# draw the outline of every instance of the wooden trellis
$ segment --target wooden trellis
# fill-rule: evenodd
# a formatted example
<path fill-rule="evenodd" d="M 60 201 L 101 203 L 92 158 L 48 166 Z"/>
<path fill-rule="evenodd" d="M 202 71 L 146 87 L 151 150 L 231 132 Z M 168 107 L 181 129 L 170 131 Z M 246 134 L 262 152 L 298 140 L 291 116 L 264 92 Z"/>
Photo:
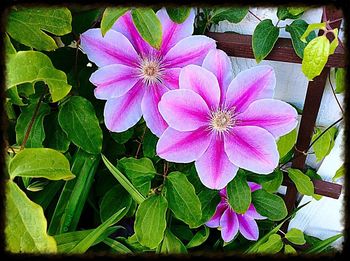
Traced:
<path fill-rule="evenodd" d="M 328 75 L 330 71 L 330 67 L 345 67 L 345 56 L 344 49 L 339 45 L 334 54 L 330 56 L 326 65 L 321 74 L 312 81 L 309 82 L 302 115 L 298 136 L 294 151 L 294 155 L 292 163 L 292 168 L 304 170 L 305 166 L 306 154 L 310 144 L 323 93 Z M 254 58 L 252 47 L 252 35 L 242 35 L 230 32 L 224 33 L 210 32 L 206 34 L 216 40 L 218 48 L 226 52 L 229 56 L 247 58 Z M 292 63 L 297 63 L 301 64 L 302 60 L 297 56 L 294 50 L 290 39 L 283 38 L 279 38 L 275 46 L 269 55 L 264 59 L 269 60 Z M 316 194 L 332 198 L 338 199 L 341 193 L 342 185 L 321 180 L 312 180 Z M 284 179 L 282 184 L 288 188 L 284 199 L 289 213 L 291 213 L 295 207 L 297 196 L 297 190 L 294 184 L 289 178 L 286 172 L 284 172 Z M 325 10 L 328 20 L 335 20 L 342 17 L 342 11 L 328 6 Z M 341 20 L 332 24 L 333 28 L 339 28 Z M 284 230 L 286 230 L 288 223 L 284 223 Z"/>

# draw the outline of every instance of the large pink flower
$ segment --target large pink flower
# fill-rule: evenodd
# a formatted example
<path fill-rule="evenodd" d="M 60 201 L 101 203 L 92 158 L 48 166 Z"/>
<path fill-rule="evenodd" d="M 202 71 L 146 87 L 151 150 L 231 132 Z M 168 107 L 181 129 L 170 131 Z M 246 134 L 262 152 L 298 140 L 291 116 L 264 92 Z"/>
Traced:
<path fill-rule="evenodd" d="M 259 232 L 257 224 L 255 220 L 265 219 L 266 217 L 261 216 L 256 210 L 253 204 L 250 205 L 247 211 L 243 214 L 239 214 L 234 211 L 231 207 L 228 202 L 226 188 L 225 188 L 220 191 L 221 200 L 217 207 L 213 217 L 205 224 L 209 227 L 213 228 L 220 227 L 221 229 L 221 236 L 225 242 L 230 242 L 236 235 L 239 231 L 246 239 L 251 240 L 257 240 L 259 236 Z M 248 182 L 251 192 L 261 189 L 261 185 L 257 184 L 253 182 Z"/>
<path fill-rule="evenodd" d="M 108 129 L 115 132 L 122 132 L 135 125 L 143 115 L 147 125 L 155 135 L 160 136 L 168 126 L 159 113 L 158 106 L 161 96 L 169 90 L 178 88 L 178 81 L 180 69 L 189 64 L 201 64 L 208 51 L 216 47 L 215 41 L 205 36 L 192 36 L 194 19 L 195 15 L 193 11 L 185 22 L 181 24 L 174 23 L 169 17 L 164 7 L 156 13 L 162 25 L 163 38 L 160 50 L 156 50 L 143 40 L 133 23 L 130 11 L 119 18 L 111 30 L 109 30 L 103 38 L 100 29 L 90 29 L 81 35 L 81 47 L 88 57 L 92 61 L 100 68 L 91 76 L 90 81 L 97 86 L 95 90 L 95 96 L 99 99 L 107 100 L 104 111 L 105 123 Z"/>
<path fill-rule="evenodd" d="M 297 112 L 293 107 L 282 101 L 272 99 L 276 80 L 273 68 L 269 66 L 257 66 L 238 74 L 234 80 L 229 58 L 222 50 L 211 50 L 204 60 L 202 67 L 195 65 L 188 65 L 181 70 L 179 81 L 180 89 L 170 91 L 164 94 L 159 104 L 159 111 L 169 125 L 158 141 L 157 148 L 157 153 L 160 157 L 169 161 L 180 163 L 188 163 L 194 161 L 200 179 L 205 186 L 214 189 L 223 189 L 234 177 L 239 167 L 254 172 L 264 174 L 271 173 L 278 164 L 279 158 L 276 143 L 276 138 L 289 132 L 297 126 Z"/>

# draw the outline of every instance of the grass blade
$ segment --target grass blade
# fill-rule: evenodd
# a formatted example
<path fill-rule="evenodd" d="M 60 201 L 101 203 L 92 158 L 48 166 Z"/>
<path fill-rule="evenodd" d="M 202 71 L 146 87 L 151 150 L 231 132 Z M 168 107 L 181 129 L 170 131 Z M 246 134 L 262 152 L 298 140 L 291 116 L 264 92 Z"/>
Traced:
<path fill-rule="evenodd" d="M 121 243 L 117 241 L 110 238 L 107 238 L 103 240 L 103 244 L 104 243 L 112 248 L 115 252 L 125 254 L 134 253 L 131 250 Z"/>
<path fill-rule="evenodd" d="M 316 244 L 312 247 L 308 249 L 305 253 L 308 254 L 315 254 L 320 253 L 334 242 L 338 239 L 344 235 L 342 234 L 338 234 L 336 235 L 331 237 L 320 242 Z"/>

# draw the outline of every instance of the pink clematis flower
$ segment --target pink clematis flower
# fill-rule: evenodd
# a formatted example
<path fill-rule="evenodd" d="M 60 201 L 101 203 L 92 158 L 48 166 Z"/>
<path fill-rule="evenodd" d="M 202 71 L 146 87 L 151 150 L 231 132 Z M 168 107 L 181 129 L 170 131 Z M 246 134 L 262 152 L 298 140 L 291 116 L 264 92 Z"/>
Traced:
<path fill-rule="evenodd" d="M 194 19 L 195 15 L 193 10 L 185 22 L 181 24 L 174 23 L 169 17 L 164 7 L 156 13 L 162 25 L 163 36 L 160 50 L 153 49 L 140 35 L 133 22 L 130 11 L 117 20 L 112 29 L 108 31 L 103 38 L 100 29 L 90 29 L 81 35 L 81 48 L 94 63 L 100 68 L 91 75 L 90 81 L 96 86 L 94 93 L 97 99 L 107 100 L 104 110 L 104 115 L 106 127 L 113 132 L 123 132 L 136 124 L 143 115 L 146 124 L 155 135 L 160 136 L 168 126 L 159 113 L 158 106 L 161 96 L 169 90 L 178 88 L 178 79 L 181 68 L 189 64 L 201 64 L 208 51 L 216 47 L 215 41 L 205 36 L 192 36 Z"/>
<path fill-rule="evenodd" d="M 259 236 L 259 232 L 257 224 L 255 220 L 265 219 L 266 217 L 261 216 L 256 210 L 253 204 L 250 204 L 248 210 L 243 214 L 239 214 L 234 211 L 231 207 L 228 202 L 226 188 L 225 188 L 220 191 L 221 200 L 217 207 L 213 217 L 205 224 L 209 227 L 214 228 L 221 227 L 221 236 L 225 242 L 229 242 L 237 235 L 238 231 L 248 240 L 257 240 Z M 253 182 L 248 182 L 251 192 L 261 189 L 261 185 Z"/>
<path fill-rule="evenodd" d="M 234 177 L 239 167 L 256 173 L 266 174 L 271 173 L 278 164 L 279 158 L 276 143 L 276 138 L 289 132 L 297 126 L 297 111 L 287 103 L 272 99 L 276 80 L 273 68 L 269 66 L 257 66 L 238 74 L 234 80 L 229 58 L 222 50 L 211 50 L 204 60 L 202 67 L 195 65 L 186 66 L 181 70 L 179 81 L 180 89 L 170 91 L 164 94 L 159 104 L 159 111 L 169 125 L 158 141 L 157 148 L 157 153 L 160 157 L 169 161 L 180 163 L 188 163 L 194 161 L 197 172 L 202 183 L 210 189 L 223 189 Z"/>

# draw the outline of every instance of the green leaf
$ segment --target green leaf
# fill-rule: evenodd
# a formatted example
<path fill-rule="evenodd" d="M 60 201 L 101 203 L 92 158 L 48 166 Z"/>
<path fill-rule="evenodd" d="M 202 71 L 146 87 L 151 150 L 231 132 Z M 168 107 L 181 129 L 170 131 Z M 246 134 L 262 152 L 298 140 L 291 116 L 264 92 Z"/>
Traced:
<path fill-rule="evenodd" d="M 184 7 L 181 7 L 177 8 L 166 8 L 166 10 L 168 14 L 172 21 L 179 24 L 183 23 L 188 17 L 190 15 L 191 9 L 191 8 Z"/>
<path fill-rule="evenodd" d="M 325 35 L 314 38 L 308 43 L 304 50 L 304 54 L 302 64 L 302 70 L 306 77 L 311 81 L 315 77 L 321 74 L 322 71 L 327 62 L 329 54 L 330 49 L 330 45 L 329 41 Z"/>
<path fill-rule="evenodd" d="M 167 177 L 165 184 L 166 190 L 166 195 L 169 206 L 176 218 L 181 220 L 190 226 L 191 228 L 196 226 L 197 222 L 201 219 L 201 204 L 199 199 L 195 192 L 193 185 L 189 182 L 185 174 L 178 172 L 171 172 Z"/>
<path fill-rule="evenodd" d="M 297 254 L 296 250 L 291 246 L 291 245 L 285 244 L 284 249 L 284 254 Z"/>
<path fill-rule="evenodd" d="M 220 197 L 218 192 L 215 190 L 203 189 L 198 195 L 199 201 L 200 199 L 202 213 L 202 217 L 196 225 L 196 227 L 204 224 L 205 223 L 214 215 L 216 208 L 220 201 Z"/>
<path fill-rule="evenodd" d="M 64 155 L 52 149 L 46 148 L 35 148 L 31 149 L 25 149 L 16 154 L 16 155 L 11 161 L 9 165 L 9 173 L 12 180 L 15 176 L 25 177 L 40 178 L 44 178 L 52 180 L 58 180 L 62 179 L 67 180 L 72 179 L 75 177 L 70 171 L 70 166 L 68 161 Z"/>
<path fill-rule="evenodd" d="M 30 200 L 22 190 L 12 180 L 6 180 L 6 203 L 5 207 L 6 215 L 5 232 L 6 250 L 13 253 L 55 253 L 57 249 L 56 243 L 53 237 L 49 236 L 46 231 L 47 227 L 47 222 L 44 215 L 43 210 L 40 206 Z"/>
<path fill-rule="evenodd" d="M 262 189 L 255 191 L 252 194 L 252 202 L 254 205 L 258 213 L 268 218 L 273 221 L 277 221 L 281 220 L 287 216 L 287 210 L 284 202 L 282 198 L 274 194 L 271 194 Z"/>
<path fill-rule="evenodd" d="M 132 136 L 133 136 L 134 132 L 134 128 L 131 128 L 126 131 L 119 133 L 111 133 L 112 138 L 118 143 L 120 144 L 124 144 L 128 141 L 129 141 Z"/>
<path fill-rule="evenodd" d="M 140 204 L 138 209 L 136 213 L 135 223 L 134 228 L 137 239 L 142 245 L 148 247 L 152 249 L 157 247 L 163 239 L 166 226 L 166 213 L 168 205 L 166 198 L 161 195 L 153 195 L 145 200 Z"/>
<path fill-rule="evenodd" d="M 278 169 L 273 172 L 274 176 L 275 177 L 271 180 L 263 183 L 262 184 L 263 189 L 270 193 L 272 193 L 276 192 L 281 185 L 283 181 L 283 172 L 280 170 Z"/>
<path fill-rule="evenodd" d="M 129 8 L 120 8 L 108 7 L 110 8 L 106 8 L 103 14 L 101 22 L 101 31 L 103 36 L 105 36 L 106 32 L 112 28 L 112 27 L 119 17 L 123 15 Z"/>
<path fill-rule="evenodd" d="M 44 210 L 44 212 L 49 205 L 58 192 L 59 191 L 62 189 L 64 183 L 65 182 L 61 180 L 59 181 L 51 181 L 48 185 L 47 184 L 43 190 L 32 195 L 31 200 L 40 205 Z"/>
<path fill-rule="evenodd" d="M 324 133 L 323 132 L 320 128 L 316 128 L 316 132 L 313 136 L 312 138 L 312 142 L 316 140 L 318 137 L 318 139 L 312 146 L 313 150 L 314 150 L 317 162 L 322 160 L 323 158 L 329 154 L 332 149 L 334 145 L 334 141 L 336 132 L 337 132 L 337 128 L 336 127 L 332 127 Z"/>
<path fill-rule="evenodd" d="M 160 245 L 158 247 L 159 252 L 165 254 L 176 254 L 187 253 L 187 250 L 183 243 L 171 232 L 169 228 L 165 229 L 164 238 Z"/>
<path fill-rule="evenodd" d="M 345 88 L 346 70 L 343 68 L 337 68 L 335 72 L 336 80 L 336 85 L 335 92 L 338 94 L 343 93 L 345 89 Z"/>
<path fill-rule="evenodd" d="M 44 118 L 50 111 L 50 106 L 45 103 L 41 103 L 39 109 L 35 118 L 27 141 L 25 145 L 26 148 L 38 148 L 42 147 L 42 144 L 45 138 L 44 122 Z M 17 120 L 16 127 L 15 126 L 16 134 L 16 140 L 18 145 L 22 144 L 31 121 L 36 110 L 37 104 L 31 104 L 24 108 Z"/>
<path fill-rule="evenodd" d="M 292 150 L 296 142 L 297 138 L 297 129 L 295 128 L 290 132 L 285 135 L 280 137 L 277 142 L 277 147 L 279 154 L 280 158 L 282 158 L 287 155 L 288 152 Z"/>
<path fill-rule="evenodd" d="M 63 153 L 67 151 L 69 147 L 70 143 L 70 141 L 67 136 L 65 132 L 64 132 L 59 124 L 58 119 L 58 112 L 54 112 L 47 116 L 44 121 L 46 137 L 45 138 L 45 147 L 51 148 L 59 151 Z"/>
<path fill-rule="evenodd" d="M 210 233 L 210 231 L 208 227 L 204 226 L 204 229 L 201 230 L 197 232 L 191 240 L 186 246 L 186 248 L 191 248 L 199 246 L 205 242 L 208 238 Z"/>
<path fill-rule="evenodd" d="M 5 33 L 5 39 L 4 37 L 5 43 L 5 51 L 6 55 L 16 54 L 17 51 L 16 50 L 12 44 L 10 39 L 8 35 L 8 34 Z"/>
<path fill-rule="evenodd" d="M 100 236 L 106 232 L 108 228 L 119 221 L 125 214 L 124 208 L 123 208 L 116 213 L 91 232 L 84 238 L 73 248 L 68 252 L 70 253 L 74 253 L 81 254 L 86 252 L 94 243 Z"/>
<path fill-rule="evenodd" d="M 336 235 L 319 242 L 315 244 L 311 247 L 304 253 L 309 254 L 316 254 L 320 253 L 328 247 L 334 242 L 338 239 L 342 237 L 344 235 L 342 234 L 338 234 Z"/>
<path fill-rule="evenodd" d="M 7 80 L 6 84 L 7 88 L 10 88 L 20 84 L 27 83 L 31 83 L 33 84 L 41 81 L 47 84 L 52 97 L 52 102 L 56 102 L 60 100 L 66 96 L 71 89 L 71 85 L 68 84 L 66 74 L 62 71 L 55 69 L 50 59 L 44 54 L 40 52 L 32 51 L 22 51 L 10 56 L 7 60 L 6 66 L 7 74 Z"/>
<path fill-rule="evenodd" d="M 276 234 L 271 234 L 273 235 L 270 235 L 267 241 L 268 242 L 263 243 L 258 249 L 258 253 L 275 254 L 279 252 L 282 249 L 284 244 L 283 243 L 280 235 Z"/>
<path fill-rule="evenodd" d="M 10 103 L 20 106 L 22 106 L 26 105 L 22 100 L 22 99 L 19 95 L 17 86 L 13 86 L 13 87 L 6 90 L 6 97 Z"/>
<path fill-rule="evenodd" d="M 306 37 L 313 31 L 319 29 L 325 30 L 326 28 L 326 23 L 324 22 L 320 23 L 309 24 L 306 30 L 302 36 L 301 35 L 300 40 L 304 42 L 305 44 L 306 42 Z"/>
<path fill-rule="evenodd" d="M 272 23 L 272 19 L 266 19 L 262 21 L 261 21 L 256 27 L 253 33 L 252 40 L 252 45 L 254 56 L 258 64 L 261 60 L 262 60 L 270 53 L 274 46 L 278 38 L 279 34 L 279 28 L 275 27 Z"/>
<path fill-rule="evenodd" d="M 131 254 L 132 252 L 132 251 L 121 243 L 116 240 L 114 240 L 110 238 L 107 238 L 103 240 L 103 244 L 104 243 L 112 248 L 116 253 L 125 254 Z"/>
<path fill-rule="evenodd" d="M 132 199 L 129 193 L 119 184 L 118 185 L 113 187 L 109 190 L 106 193 L 102 199 L 100 205 L 100 213 L 101 221 L 103 222 L 105 221 L 115 213 L 120 210 L 120 209 L 125 208 L 125 212 L 126 214 L 129 210 L 132 204 Z"/>
<path fill-rule="evenodd" d="M 123 158 L 118 161 L 117 167 L 124 173 L 125 173 L 128 178 L 135 187 L 142 195 L 146 196 L 151 188 L 151 180 L 155 177 L 156 171 L 151 160 L 147 158 L 136 159 L 131 157 L 129 158 Z"/>
<path fill-rule="evenodd" d="M 146 157 L 152 158 L 155 156 L 156 152 L 156 146 L 158 139 L 148 128 L 145 133 L 143 144 L 142 146 L 143 150 L 143 155 Z"/>
<path fill-rule="evenodd" d="M 289 170 L 288 168 L 288 175 L 289 177 L 293 182 L 296 186 L 297 190 L 302 194 L 312 196 L 314 193 L 314 186 L 310 178 L 299 170 L 290 168 Z"/>
<path fill-rule="evenodd" d="M 303 232 L 300 230 L 295 228 L 291 228 L 285 235 L 285 238 L 292 243 L 296 245 L 304 245 L 306 243 Z"/>
<path fill-rule="evenodd" d="M 160 49 L 161 44 L 162 40 L 162 26 L 158 18 L 154 12 L 151 8 L 136 8 L 138 9 L 133 9 L 131 13 L 132 14 L 132 18 L 135 25 L 142 38 L 147 42 L 153 47 L 157 49 Z"/>
<path fill-rule="evenodd" d="M 304 50 L 307 45 L 308 41 L 309 42 L 316 37 L 316 36 L 315 32 L 311 32 L 306 39 L 306 43 L 300 40 L 301 37 L 307 29 L 308 25 L 304 20 L 299 19 L 294 21 L 289 25 L 286 25 L 286 26 L 285 30 L 290 33 L 292 41 L 293 47 L 297 55 L 301 58 L 303 58 L 303 56 Z"/>
<path fill-rule="evenodd" d="M 87 152 L 93 154 L 99 154 L 102 149 L 102 140 L 103 138 L 101 129 L 92 104 L 91 102 L 84 98 L 79 96 L 72 96 L 64 103 L 60 107 L 58 118 L 61 127 L 68 137 L 73 143 Z"/>
<path fill-rule="evenodd" d="M 109 170 L 118 181 L 130 194 L 135 201 L 139 204 L 141 204 L 145 199 L 144 197 L 132 184 L 118 169 L 114 167 L 110 161 L 103 155 L 102 154 L 102 159 L 104 163 Z"/>
<path fill-rule="evenodd" d="M 92 155 L 87 153 L 80 149 L 74 154 L 71 171 L 76 175 L 75 179 L 66 182 L 56 205 L 49 227 L 49 234 L 55 235 L 75 230 L 79 221 L 94 179 L 95 173 L 99 164 L 100 159 L 99 155 Z"/>
<path fill-rule="evenodd" d="M 344 176 L 345 174 L 345 169 L 344 164 L 336 171 L 335 175 L 332 180 L 335 181 L 340 178 Z"/>
<path fill-rule="evenodd" d="M 297 15 L 301 14 L 309 8 L 306 7 L 287 7 L 288 12 L 293 15 Z"/>
<path fill-rule="evenodd" d="M 295 19 L 299 18 L 302 14 L 303 11 L 296 14 L 293 14 L 294 13 L 294 9 L 292 14 L 291 11 L 290 13 L 289 8 L 285 7 L 278 7 L 277 11 L 277 15 L 278 19 L 282 20 L 289 19 Z"/>
<path fill-rule="evenodd" d="M 238 7 L 234 8 L 215 8 L 211 16 L 210 21 L 214 23 L 215 24 L 219 23 L 221 21 L 226 20 L 231 23 L 238 23 L 244 19 L 248 12 L 248 7 Z"/>
<path fill-rule="evenodd" d="M 23 8 L 18 8 L 15 10 L 11 10 L 8 17 L 7 31 L 12 38 L 21 43 L 27 46 L 40 50 L 50 51 L 59 48 L 58 47 L 54 39 L 45 32 L 60 36 L 70 33 L 72 29 L 71 25 L 72 17 L 68 8 L 30 8 L 27 7 Z"/>
<path fill-rule="evenodd" d="M 239 170 L 236 175 L 232 181 L 228 183 L 227 187 L 227 191 L 228 201 L 230 205 L 238 214 L 242 214 L 246 212 L 251 202 L 251 191 L 246 179 L 246 177 L 243 172 Z"/>

